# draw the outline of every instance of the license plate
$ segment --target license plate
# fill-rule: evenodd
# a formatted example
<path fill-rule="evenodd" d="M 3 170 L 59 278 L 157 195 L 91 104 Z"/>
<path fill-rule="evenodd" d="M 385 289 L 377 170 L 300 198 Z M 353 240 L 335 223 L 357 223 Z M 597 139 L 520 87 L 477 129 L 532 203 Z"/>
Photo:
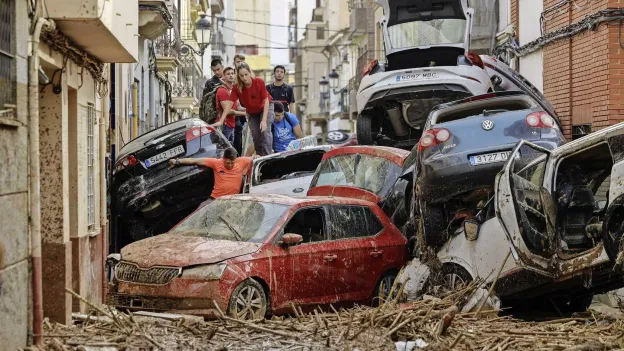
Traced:
<path fill-rule="evenodd" d="M 416 73 L 397 75 L 396 77 L 396 81 L 398 82 L 402 81 L 423 80 L 432 79 L 436 79 L 439 77 L 437 72 L 426 72 L 422 73 Z"/>
<path fill-rule="evenodd" d="M 185 152 L 183 146 L 180 145 L 173 148 L 151 157 L 145 160 L 145 163 L 146 167 L 150 167 L 168 160 L 173 157 L 184 153 Z"/>
<path fill-rule="evenodd" d="M 478 165 L 494 163 L 507 161 L 512 151 L 506 151 L 502 152 L 489 153 L 478 155 L 470 156 L 470 161 L 471 165 Z M 516 154 L 516 158 L 519 158 L 519 154 Z"/>

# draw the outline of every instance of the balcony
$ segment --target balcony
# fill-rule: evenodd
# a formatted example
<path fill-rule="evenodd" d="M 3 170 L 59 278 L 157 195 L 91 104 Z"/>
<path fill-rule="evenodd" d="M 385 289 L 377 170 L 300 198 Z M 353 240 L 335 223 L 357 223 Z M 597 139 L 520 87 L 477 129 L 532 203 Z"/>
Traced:
<path fill-rule="evenodd" d="M 172 35 L 166 35 L 157 39 L 154 44 L 154 48 L 156 60 L 156 66 L 158 69 L 158 73 L 163 79 L 167 74 L 171 74 L 175 73 L 180 65 L 179 57 L 180 53 L 180 42 Z"/>
<path fill-rule="evenodd" d="M 46 0 L 46 6 L 50 19 L 54 20 L 61 31 L 76 44 L 93 56 L 106 63 L 113 63 L 136 62 L 138 57 L 138 22 L 139 10 L 136 2 L 123 0 Z"/>
<path fill-rule="evenodd" d="M 175 82 L 172 86 L 172 98 L 171 107 L 177 110 L 193 110 L 194 108 L 199 102 L 197 98 L 197 89 L 192 79 L 190 77 L 179 82 Z"/>
<path fill-rule="evenodd" d="M 369 18 L 370 10 L 369 8 L 352 8 L 350 14 L 350 31 L 351 35 L 362 35 L 367 33 L 368 29 Z"/>
<path fill-rule="evenodd" d="M 172 29 L 174 26 L 173 17 L 169 10 L 167 3 L 169 1 L 161 0 L 150 0 L 152 1 L 139 0 L 139 34 L 143 37 L 152 40 L 166 34 L 168 29 Z"/>

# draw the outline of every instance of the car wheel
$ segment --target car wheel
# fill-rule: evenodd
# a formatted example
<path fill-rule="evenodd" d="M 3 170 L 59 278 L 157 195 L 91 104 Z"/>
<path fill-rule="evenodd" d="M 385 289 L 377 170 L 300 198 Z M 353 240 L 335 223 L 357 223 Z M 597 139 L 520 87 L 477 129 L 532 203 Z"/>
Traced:
<path fill-rule="evenodd" d="M 422 218 L 423 244 L 428 247 L 432 247 L 437 248 L 443 245 L 447 239 L 445 222 L 444 209 L 442 205 L 433 205 L 423 201 L 420 205 L 421 217 Z"/>
<path fill-rule="evenodd" d="M 232 317 L 243 320 L 251 320 L 264 318 L 268 310 L 268 301 L 267 296 L 262 285 L 253 279 L 249 279 L 239 284 L 233 292 L 229 303 L 228 312 Z"/>
<path fill-rule="evenodd" d="M 443 283 L 445 287 L 451 290 L 458 290 L 469 285 L 473 279 L 469 273 L 462 267 L 458 265 L 454 264 L 446 264 L 442 266 L 443 279 Z"/>
<path fill-rule="evenodd" d="M 357 139 L 359 145 L 373 145 L 375 141 L 375 137 L 373 129 L 373 123 L 371 115 L 362 114 L 358 116 L 356 124 L 357 130 Z"/>
<path fill-rule="evenodd" d="M 384 274 L 377 284 L 374 297 L 373 304 L 374 306 L 378 306 L 382 302 L 388 300 L 388 296 L 389 296 L 397 276 L 395 272 L 389 272 Z M 393 293 L 393 297 L 397 296 L 394 294 L 398 292 L 398 288 L 397 287 Z"/>

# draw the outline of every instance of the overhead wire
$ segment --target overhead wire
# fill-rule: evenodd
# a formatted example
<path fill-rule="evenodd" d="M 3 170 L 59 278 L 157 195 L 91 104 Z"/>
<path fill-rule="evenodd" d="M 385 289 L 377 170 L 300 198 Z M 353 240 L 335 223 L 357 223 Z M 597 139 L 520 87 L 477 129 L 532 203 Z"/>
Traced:
<path fill-rule="evenodd" d="M 271 23 L 261 22 L 242 20 L 222 17 L 220 17 L 226 21 L 238 22 L 243 23 L 262 25 L 274 27 L 289 28 L 293 28 L 306 30 L 308 28 L 304 27 L 296 27 L 288 25 L 273 24 Z M 337 33 L 343 31 L 341 30 L 335 30 L 325 29 L 329 32 L 333 32 Z"/>

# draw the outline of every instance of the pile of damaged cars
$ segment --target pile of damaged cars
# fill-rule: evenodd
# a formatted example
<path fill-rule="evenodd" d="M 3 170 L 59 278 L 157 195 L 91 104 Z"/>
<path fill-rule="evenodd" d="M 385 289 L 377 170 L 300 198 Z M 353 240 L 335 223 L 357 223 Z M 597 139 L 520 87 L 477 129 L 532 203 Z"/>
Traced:
<path fill-rule="evenodd" d="M 332 145 L 307 145 L 255 160 L 242 194 L 220 198 L 196 210 L 161 234 L 131 243 L 109 257 L 108 303 L 123 309 L 179 312 L 210 316 L 226 313 L 241 319 L 257 319 L 269 315 L 293 313 L 293 308 L 312 309 L 318 306 L 346 306 L 375 303 L 395 286 L 409 300 L 420 299 L 440 282 L 452 290 L 476 280 L 485 282 L 464 309 L 483 308 L 498 310 L 501 305 L 530 306 L 546 301 L 563 315 L 586 309 L 594 295 L 624 286 L 622 239 L 624 232 L 624 122 L 567 143 L 554 108 L 528 81 L 494 57 L 469 52 L 473 13 L 466 0 L 411 1 L 401 0 L 376 0 L 384 9 L 383 29 L 388 62 L 369 65 L 358 94 L 357 147 L 345 135 L 331 134 Z M 169 137 L 156 131 L 129 152 L 123 149 L 119 173 L 128 162 L 145 168 L 124 181 L 141 190 L 135 196 L 126 190 L 115 201 L 148 224 L 150 209 L 168 204 L 169 194 L 153 197 L 150 177 L 140 176 L 182 151 L 170 151 L 177 139 L 187 156 L 207 154 L 217 157 L 227 144 L 216 131 L 184 122 L 166 127 L 183 135 Z M 424 34 L 416 39 L 403 34 L 413 28 Z M 199 202 L 196 188 L 188 203 Z M 163 144 L 162 151 L 148 149 Z"/>

